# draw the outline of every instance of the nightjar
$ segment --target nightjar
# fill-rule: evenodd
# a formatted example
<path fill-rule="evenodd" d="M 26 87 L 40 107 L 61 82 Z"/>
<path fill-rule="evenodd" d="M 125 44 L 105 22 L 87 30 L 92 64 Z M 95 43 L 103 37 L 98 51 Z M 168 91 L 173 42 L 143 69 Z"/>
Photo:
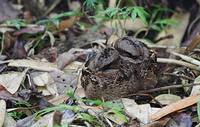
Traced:
<path fill-rule="evenodd" d="M 108 100 L 116 99 L 121 97 L 125 97 L 131 94 L 137 93 L 138 91 L 153 88 L 157 83 L 157 67 L 156 56 L 154 52 L 149 49 L 146 45 L 134 38 L 130 37 L 124 37 L 117 40 L 112 47 L 107 47 L 101 50 L 96 51 L 90 55 L 85 64 L 85 66 L 82 72 L 81 80 L 81 84 L 85 91 L 87 97 L 92 98 Z"/>

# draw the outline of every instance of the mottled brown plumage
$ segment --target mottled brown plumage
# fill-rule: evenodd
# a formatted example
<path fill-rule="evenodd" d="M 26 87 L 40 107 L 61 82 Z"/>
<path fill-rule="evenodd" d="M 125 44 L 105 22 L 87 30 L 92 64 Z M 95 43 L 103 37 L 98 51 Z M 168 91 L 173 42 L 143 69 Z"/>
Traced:
<path fill-rule="evenodd" d="M 85 67 L 82 72 L 81 83 L 85 91 L 88 98 L 96 98 L 108 100 L 115 99 L 129 95 L 138 92 L 139 90 L 143 90 L 155 87 L 157 80 L 156 70 L 157 65 L 155 55 L 148 49 L 146 45 L 131 37 L 124 37 L 118 40 L 117 40 L 113 47 L 108 47 L 100 51 L 95 51 L 86 62 Z"/>

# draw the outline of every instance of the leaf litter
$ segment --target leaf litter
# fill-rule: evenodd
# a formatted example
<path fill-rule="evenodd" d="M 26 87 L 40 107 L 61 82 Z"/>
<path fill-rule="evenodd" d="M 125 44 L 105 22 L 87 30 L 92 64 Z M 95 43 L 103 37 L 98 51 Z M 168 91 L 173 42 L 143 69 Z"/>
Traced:
<path fill-rule="evenodd" d="M 199 74 L 200 67 L 199 50 L 198 27 L 199 23 L 197 11 L 199 7 L 198 1 L 180 2 L 173 1 L 159 2 L 150 1 L 152 5 L 145 1 L 132 2 L 119 0 L 99 1 L 87 0 L 83 1 L 66 1 L 46 2 L 42 0 L 38 3 L 34 0 L 30 2 L 10 1 L 2 1 L 2 9 L 0 19 L 0 49 L 0 109 L 1 111 L 0 126 L 7 127 L 12 127 L 65 126 L 110 127 L 114 126 L 131 127 L 198 127 L 200 110 L 199 103 Z M 40 18 L 45 16 L 45 20 Z"/>

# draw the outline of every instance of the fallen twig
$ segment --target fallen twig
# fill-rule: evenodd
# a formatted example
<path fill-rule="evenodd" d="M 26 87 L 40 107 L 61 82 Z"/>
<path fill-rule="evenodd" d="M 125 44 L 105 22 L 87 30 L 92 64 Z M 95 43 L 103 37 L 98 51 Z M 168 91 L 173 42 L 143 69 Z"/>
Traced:
<path fill-rule="evenodd" d="M 163 117 L 167 115 L 180 110 L 186 108 L 195 104 L 195 102 L 196 104 L 198 100 L 200 96 L 200 95 L 193 95 L 195 96 L 191 96 L 178 101 L 162 108 L 157 112 L 151 115 L 150 117 L 152 121 L 154 121 L 158 120 Z"/>
<path fill-rule="evenodd" d="M 184 75 L 173 73 L 169 73 L 165 72 L 167 73 L 163 73 L 163 75 L 172 76 L 183 78 L 189 80 L 194 81 L 194 78 Z"/>
<path fill-rule="evenodd" d="M 199 71 L 200 71 L 200 67 L 196 65 L 186 62 L 179 60 L 174 59 L 162 58 L 157 58 L 157 62 L 160 63 L 166 63 L 179 65 L 187 67 L 191 69 L 193 69 Z"/>
<path fill-rule="evenodd" d="M 44 14 L 43 16 L 47 16 L 53 9 L 54 11 L 54 8 L 62 1 L 60 0 L 55 0 L 52 4 L 47 10 Z"/>
<path fill-rule="evenodd" d="M 200 61 L 193 58 L 179 53 L 174 52 L 170 52 L 174 55 L 177 56 L 186 61 L 190 63 L 194 64 L 198 66 L 200 66 Z"/>
<path fill-rule="evenodd" d="M 187 87 L 191 87 L 195 86 L 200 85 L 200 84 L 182 84 L 178 85 L 172 85 L 158 88 L 151 89 L 137 92 L 140 93 L 148 93 L 160 91 L 171 89 L 180 88 Z"/>
<path fill-rule="evenodd" d="M 157 42 L 162 41 L 166 39 L 172 39 L 173 37 L 173 35 L 172 34 L 165 36 L 161 37 L 156 40 L 155 39 L 155 43 L 159 43 Z"/>

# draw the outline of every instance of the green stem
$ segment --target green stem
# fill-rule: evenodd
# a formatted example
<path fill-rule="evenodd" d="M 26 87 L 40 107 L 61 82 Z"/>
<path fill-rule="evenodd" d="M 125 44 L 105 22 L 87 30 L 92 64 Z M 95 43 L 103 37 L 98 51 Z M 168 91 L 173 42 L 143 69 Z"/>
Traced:
<path fill-rule="evenodd" d="M 117 4 L 116 8 L 119 8 L 120 5 L 122 0 L 119 0 Z"/>

